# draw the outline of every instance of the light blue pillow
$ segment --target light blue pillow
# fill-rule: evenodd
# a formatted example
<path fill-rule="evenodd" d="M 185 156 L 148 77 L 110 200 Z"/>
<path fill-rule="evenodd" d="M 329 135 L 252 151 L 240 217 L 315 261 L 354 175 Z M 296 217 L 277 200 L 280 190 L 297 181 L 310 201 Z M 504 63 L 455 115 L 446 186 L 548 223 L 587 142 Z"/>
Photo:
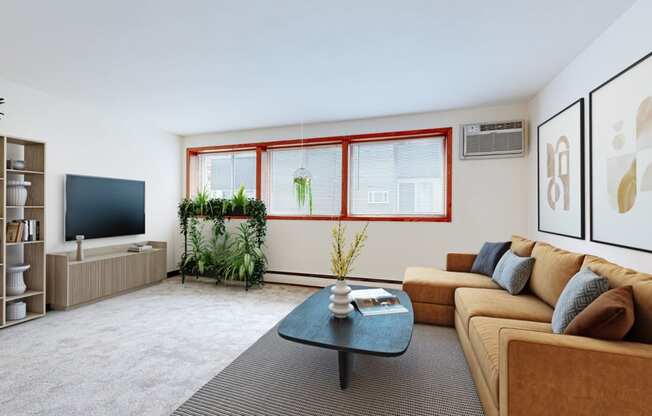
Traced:
<path fill-rule="evenodd" d="M 563 333 L 572 320 L 590 304 L 602 294 L 609 290 L 609 285 L 607 279 L 596 274 L 586 267 L 572 277 L 567 284 L 561 294 L 555 306 L 552 319 L 552 326 L 553 332 L 559 334 Z"/>
<path fill-rule="evenodd" d="M 535 259 L 531 257 L 519 257 L 510 250 L 508 250 L 499 261 L 494 271 L 492 278 L 497 284 L 513 295 L 519 294 L 525 287 L 530 277 Z"/>

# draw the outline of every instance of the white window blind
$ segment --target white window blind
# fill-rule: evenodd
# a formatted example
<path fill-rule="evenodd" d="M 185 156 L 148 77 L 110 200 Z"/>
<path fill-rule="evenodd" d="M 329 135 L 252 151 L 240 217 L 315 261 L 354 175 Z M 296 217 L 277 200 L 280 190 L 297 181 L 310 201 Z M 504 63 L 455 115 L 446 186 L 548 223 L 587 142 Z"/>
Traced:
<path fill-rule="evenodd" d="M 255 151 L 245 151 L 243 152 L 233 152 L 200 154 L 199 159 L 200 179 L 199 190 L 207 190 L 212 197 L 223 198 L 229 198 L 243 186 L 248 197 L 252 198 L 255 197 L 256 182 L 256 155 Z"/>
<path fill-rule="evenodd" d="M 443 138 L 429 138 L 363 143 L 354 143 L 350 145 L 350 172 L 349 199 L 350 211 L 352 215 L 404 216 L 417 215 L 445 215 L 445 179 L 444 142 Z M 377 198 L 376 195 L 386 195 L 386 198 Z"/>
<path fill-rule="evenodd" d="M 293 176 L 304 160 L 304 167 L 308 169 L 312 176 L 311 184 L 313 200 L 313 208 L 312 215 L 339 215 L 341 211 L 341 177 L 342 164 L 341 145 L 330 145 L 326 146 L 285 149 L 272 149 L 268 151 L 267 161 L 268 167 L 267 193 L 269 215 L 309 215 L 309 210 L 307 202 L 303 207 L 299 207 L 294 189 Z"/>

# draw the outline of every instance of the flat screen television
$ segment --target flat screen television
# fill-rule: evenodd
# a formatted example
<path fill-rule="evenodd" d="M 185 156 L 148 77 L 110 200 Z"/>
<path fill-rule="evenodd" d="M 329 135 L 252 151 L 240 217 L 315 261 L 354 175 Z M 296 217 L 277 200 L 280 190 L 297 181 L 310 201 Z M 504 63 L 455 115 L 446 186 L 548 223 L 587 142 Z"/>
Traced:
<path fill-rule="evenodd" d="M 145 181 L 106 178 L 76 175 L 66 175 L 64 186 L 64 232 L 66 241 L 75 240 L 77 235 L 84 235 L 85 239 L 145 234 Z"/>

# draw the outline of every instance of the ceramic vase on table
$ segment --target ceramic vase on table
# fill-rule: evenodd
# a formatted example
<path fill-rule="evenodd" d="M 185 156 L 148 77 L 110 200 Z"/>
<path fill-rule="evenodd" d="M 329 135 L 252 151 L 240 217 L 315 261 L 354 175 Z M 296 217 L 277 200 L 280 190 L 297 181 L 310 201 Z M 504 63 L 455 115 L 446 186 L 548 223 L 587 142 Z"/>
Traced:
<path fill-rule="evenodd" d="M 331 302 L 329 305 L 329 309 L 335 317 L 340 319 L 348 317 L 353 312 L 354 308 L 352 304 L 351 305 L 352 298 L 350 294 L 351 289 L 344 279 L 337 279 L 336 284 L 331 287 L 331 294 L 330 298 Z"/>
<path fill-rule="evenodd" d="M 7 267 L 7 271 L 6 292 L 8 296 L 14 296 L 23 294 L 27 289 L 25 282 L 24 283 L 23 273 L 30 268 L 30 265 L 19 265 L 15 266 L 11 266 Z"/>

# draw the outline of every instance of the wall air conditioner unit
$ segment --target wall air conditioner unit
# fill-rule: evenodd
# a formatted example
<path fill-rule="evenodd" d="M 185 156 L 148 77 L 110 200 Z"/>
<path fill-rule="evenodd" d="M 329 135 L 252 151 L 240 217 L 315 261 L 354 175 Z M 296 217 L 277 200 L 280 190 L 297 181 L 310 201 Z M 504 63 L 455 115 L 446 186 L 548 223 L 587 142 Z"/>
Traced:
<path fill-rule="evenodd" d="M 481 123 L 466 124 L 461 127 L 461 138 L 460 159 L 478 159 L 497 158 L 524 157 L 527 152 L 527 134 L 526 129 L 527 123 L 524 121 L 509 121 L 505 122 Z"/>

